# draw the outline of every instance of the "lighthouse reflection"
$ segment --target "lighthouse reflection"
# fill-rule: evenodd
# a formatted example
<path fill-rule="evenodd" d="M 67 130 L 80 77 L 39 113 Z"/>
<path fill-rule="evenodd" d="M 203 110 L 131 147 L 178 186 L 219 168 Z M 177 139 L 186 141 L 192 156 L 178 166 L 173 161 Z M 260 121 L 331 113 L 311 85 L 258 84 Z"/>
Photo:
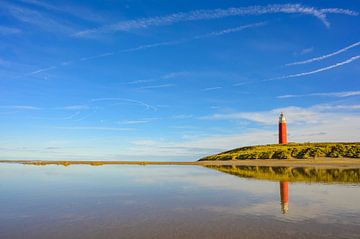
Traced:
<path fill-rule="evenodd" d="M 279 182 L 280 186 L 280 198 L 281 210 L 282 214 L 287 214 L 289 210 L 289 206 L 288 201 L 289 200 L 288 193 L 288 181 L 281 181 Z"/>
<path fill-rule="evenodd" d="M 219 166 L 206 166 L 206 167 L 220 171 L 224 173 L 231 174 L 243 178 L 249 178 L 274 181 L 279 183 L 279 192 L 277 192 L 279 198 L 281 213 L 286 215 L 289 211 L 289 182 L 301 182 L 318 183 L 316 182 L 324 183 L 349 184 L 351 185 L 360 183 L 360 169 L 356 168 L 338 169 L 340 168 L 322 168 L 300 167 L 280 167 L 258 166 L 248 166 L 226 165 Z"/>

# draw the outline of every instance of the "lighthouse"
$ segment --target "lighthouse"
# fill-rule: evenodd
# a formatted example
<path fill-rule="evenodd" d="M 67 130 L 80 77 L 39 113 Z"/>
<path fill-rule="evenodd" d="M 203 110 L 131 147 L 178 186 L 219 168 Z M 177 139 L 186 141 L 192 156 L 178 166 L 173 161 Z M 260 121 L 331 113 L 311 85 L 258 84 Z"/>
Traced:
<path fill-rule="evenodd" d="M 281 112 L 279 119 L 279 144 L 287 144 L 287 137 L 286 124 L 286 120 L 283 113 Z"/>

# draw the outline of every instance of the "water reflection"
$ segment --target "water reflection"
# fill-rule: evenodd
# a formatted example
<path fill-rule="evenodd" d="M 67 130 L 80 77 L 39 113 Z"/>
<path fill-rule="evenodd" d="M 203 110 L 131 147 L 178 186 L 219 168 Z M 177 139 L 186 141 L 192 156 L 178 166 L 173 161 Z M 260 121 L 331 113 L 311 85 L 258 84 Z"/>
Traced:
<path fill-rule="evenodd" d="M 257 166 L 244 166 L 226 165 L 224 166 L 206 166 L 209 168 L 214 169 L 229 174 L 235 175 L 242 178 L 264 179 L 274 181 L 278 181 L 279 183 L 280 202 L 282 214 L 287 214 L 289 211 L 289 182 L 311 182 L 351 184 L 360 184 L 360 169 L 356 169 L 322 168 L 298 167 L 279 167 Z"/>
<path fill-rule="evenodd" d="M 250 180 L 242 176 L 236 177 L 219 171 L 197 166 L 141 166 L 113 165 L 97 167 L 82 165 L 73 165 L 66 167 L 51 165 L 43 167 L 24 165 L 5 165 L 0 165 L 0 239 L 7 239 L 28 238 L 26 239 L 59 238 L 161 238 L 239 238 L 239 235 L 248 238 L 350 238 L 358 238 L 360 230 L 360 184 L 354 183 L 339 184 L 297 183 L 284 177 L 268 180 Z M 256 170 L 262 172 L 272 171 L 277 174 L 281 171 L 287 171 L 294 175 L 302 170 L 270 168 Z M 254 172 L 247 170 L 248 175 L 254 175 Z M 314 171 L 301 169 L 309 174 Z M 233 172 L 241 170 L 230 167 Z"/>
<path fill-rule="evenodd" d="M 360 168 L 348 168 L 344 169 L 338 168 L 323 168 L 301 167 L 280 167 L 258 166 L 245 166 L 225 165 L 223 166 L 206 166 L 206 167 L 214 169 L 221 171 L 225 173 L 232 174 L 240 177 L 262 179 L 278 181 L 303 182 L 313 182 L 336 183 L 352 183 L 350 184 L 357 183 L 356 184 L 360 183 Z"/>
<path fill-rule="evenodd" d="M 280 196 L 281 210 L 283 214 L 287 214 L 289 209 L 288 200 L 288 181 L 280 181 Z"/>

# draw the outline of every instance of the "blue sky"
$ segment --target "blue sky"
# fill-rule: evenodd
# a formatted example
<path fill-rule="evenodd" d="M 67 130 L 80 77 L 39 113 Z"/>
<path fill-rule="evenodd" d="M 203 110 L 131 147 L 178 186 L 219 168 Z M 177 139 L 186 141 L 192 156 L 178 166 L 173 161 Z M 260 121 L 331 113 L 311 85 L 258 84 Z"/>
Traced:
<path fill-rule="evenodd" d="M 275 1 L 131 1 L 50 1 L 30 0 L 0 1 L 0 159 L 84 159 L 117 160 L 193 160 L 208 154 L 244 145 L 276 143 L 277 116 L 283 110 L 288 118 L 289 140 L 297 142 L 318 141 L 359 141 L 360 129 L 360 52 L 359 3 L 355 1 L 301 1 L 295 2 Z"/>

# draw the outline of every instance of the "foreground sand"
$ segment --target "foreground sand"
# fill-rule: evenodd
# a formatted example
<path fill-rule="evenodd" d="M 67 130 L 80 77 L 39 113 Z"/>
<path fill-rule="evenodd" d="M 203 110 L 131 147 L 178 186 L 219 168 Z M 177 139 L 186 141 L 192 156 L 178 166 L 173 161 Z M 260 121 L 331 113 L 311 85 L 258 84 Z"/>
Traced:
<path fill-rule="evenodd" d="M 149 161 L 60 161 L 22 160 L 0 160 L 0 163 L 16 163 L 32 165 L 61 165 L 65 166 L 76 165 L 90 165 L 94 166 L 109 165 L 198 165 L 203 166 L 212 165 L 216 166 L 225 165 L 250 166 L 275 166 L 298 167 L 309 167 L 350 168 L 360 168 L 360 159 L 353 159 L 343 158 L 339 159 L 329 158 L 318 158 L 316 159 L 305 159 L 299 160 L 291 159 L 283 160 L 285 159 L 277 160 L 273 159 L 263 160 L 241 160 L 219 161 L 206 161 L 184 162 L 171 162 Z"/>

